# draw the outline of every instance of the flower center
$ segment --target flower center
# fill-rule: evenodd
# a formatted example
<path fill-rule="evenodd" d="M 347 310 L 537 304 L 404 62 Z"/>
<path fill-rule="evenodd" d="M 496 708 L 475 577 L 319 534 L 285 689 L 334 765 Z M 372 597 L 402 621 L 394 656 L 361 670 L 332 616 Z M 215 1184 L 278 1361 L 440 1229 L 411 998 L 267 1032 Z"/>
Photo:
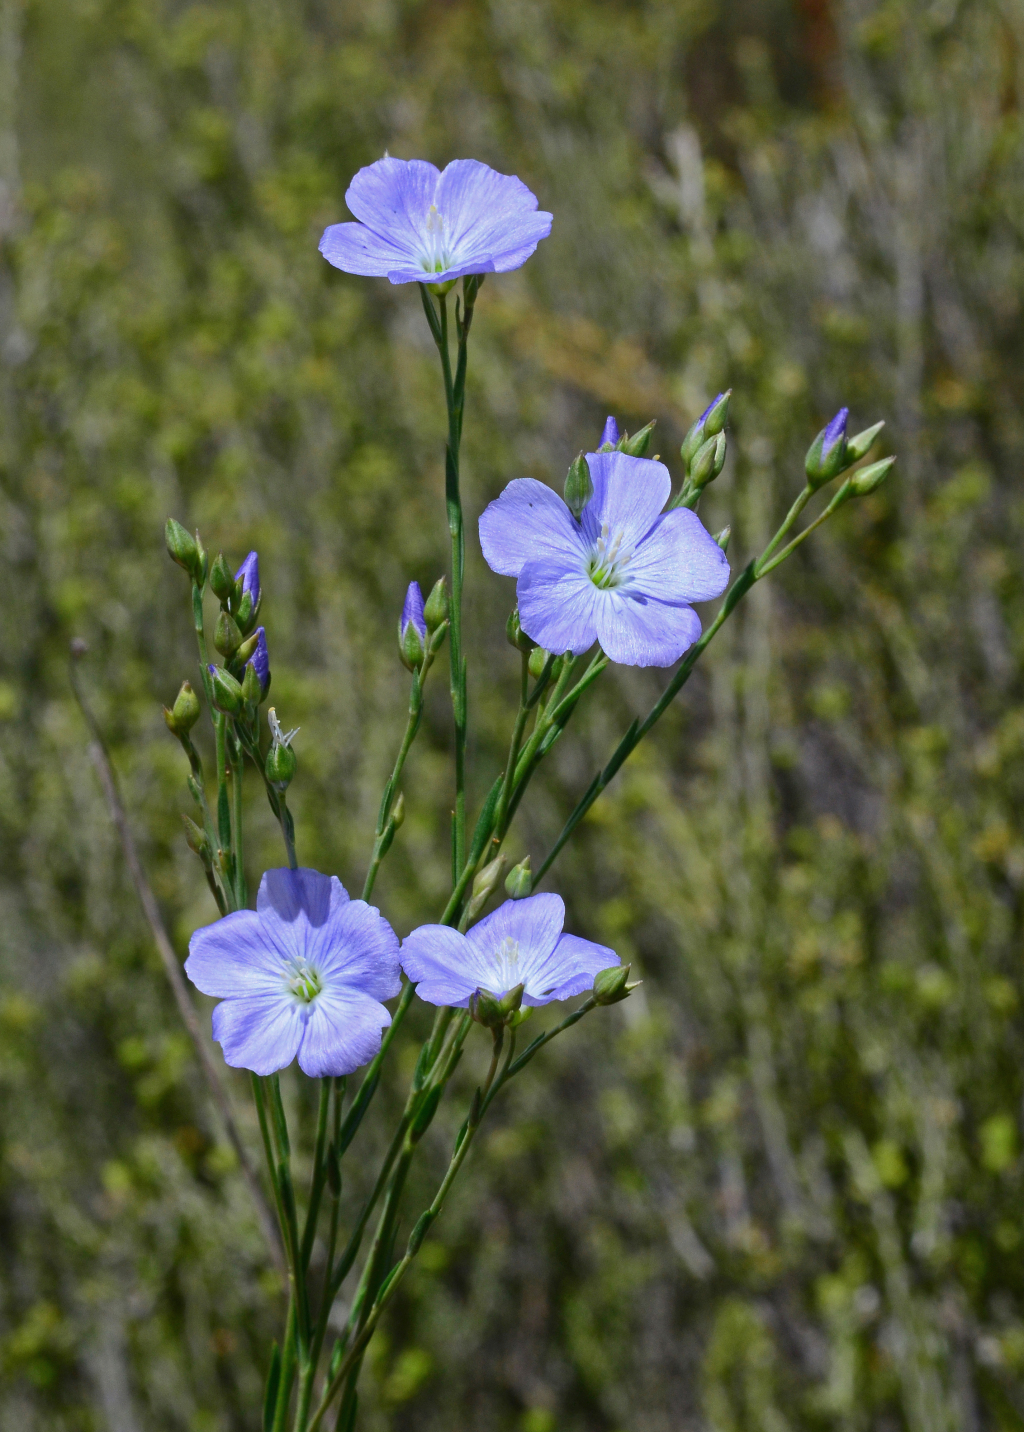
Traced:
<path fill-rule="evenodd" d="M 293 962 L 291 973 L 286 982 L 287 988 L 297 1002 L 307 1005 L 311 1004 L 322 990 L 323 986 L 321 978 L 317 970 L 304 961 Z"/>
<path fill-rule="evenodd" d="M 433 203 L 427 215 L 425 240 L 420 262 L 427 273 L 441 273 L 451 266 L 451 254 L 445 242 L 445 222 Z"/>
<path fill-rule="evenodd" d="M 614 538 L 610 538 L 608 522 L 603 522 L 601 534 L 597 539 L 588 558 L 587 572 L 594 585 L 601 589 L 616 588 L 626 581 L 626 570 L 633 555 L 633 547 L 622 549 L 623 532 L 617 533 Z"/>
<path fill-rule="evenodd" d="M 520 970 L 520 955 L 519 942 L 511 937 L 505 937 L 494 952 L 492 967 L 494 984 L 490 992 L 499 996 L 523 982 Z"/>

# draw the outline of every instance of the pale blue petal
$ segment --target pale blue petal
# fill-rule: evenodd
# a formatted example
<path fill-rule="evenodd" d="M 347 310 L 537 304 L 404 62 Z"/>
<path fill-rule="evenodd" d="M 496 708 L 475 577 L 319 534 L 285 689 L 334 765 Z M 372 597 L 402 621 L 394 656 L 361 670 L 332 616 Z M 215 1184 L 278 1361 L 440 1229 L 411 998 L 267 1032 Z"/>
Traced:
<path fill-rule="evenodd" d="M 525 633 L 546 650 L 559 653 L 570 651 L 577 655 L 589 650 L 598 635 L 598 599 L 605 595 L 593 584 L 583 567 L 582 555 L 571 567 L 564 558 L 527 562 L 522 569 L 517 586 L 517 597 L 521 627 Z"/>
<path fill-rule="evenodd" d="M 225 1061 L 229 1066 L 243 1068 L 264 1076 L 286 1068 L 292 1061 L 299 1047 L 303 1032 L 303 1021 L 295 1001 L 282 989 L 278 994 L 226 999 L 213 1010 L 213 1037 L 222 1047 Z"/>
<path fill-rule="evenodd" d="M 443 1006 L 465 1007 L 471 995 L 487 977 L 488 968 L 466 936 L 449 927 L 438 925 L 424 925 L 411 932 L 402 942 L 400 960 L 407 977 L 416 984 L 418 997 L 428 1003 Z"/>
<path fill-rule="evenodd" d="M 362 169 L 354 176 L 345 197 L 349 209 L 369 230 L 408 257 L 418 258 L 430 207 L 434 201 L 440 173 L 433 164 L 418 160 L 409 161 L 386 157 Z"/>
<path fill-rule="evenodd" d="M 196 930 L 190 939 L 190 953 L 183 967 L 191 982 L 204 993 L 215 997 L 266 994 L 282 991 L 284 979 L 284 962 L 278 948 L 268 939 L 259 916 L 254 911 L 245 910 L 232 913 L 210 925 Z"/>
<path fill-rule="evenodd" d="M 401 992 L 398 937 L 377 909 L 358 899 L 335 905 L 327 923 L 310 931 L 306 958 L 329 978 L 326 982 L 334 989 L 336 981 L 347 991 L 362 991 L 377 1001 L 393 998 Z"/>
<path fill-rule="evenodd" d="M 518 577 L 526 562 L 547 557 L 584 564 L 586 553 L 581 531 L 564 501 L 545 484 L 535 479 L 513 479 L 499 497 L 490 503 L 479 519 L 479 534 L 484 557 L 493 572 Z"/>
<path fill-rule="evenodd" d="M 377 235 L 361 223 L 345 222 L 329 226 L 324 232 L 319 245 L 319 250 L 326 260 L 336 268 L 354 275 L 383 277 L 396 267 L 412 265 L 413 260 L 403 247 Z M 422 265 L 416 265 L 415 277 L 423 278 Z"/>
<path fill-rule="evenodd" d="M 426 626 L 424 616 L 424 600 L 418 582 L 412 581 L 408 587 L 400 622 L 400 629 L 403 636 L 410 623 L 422 638 L 426 636 Z"/>
<path fill-rule="evenodd" d="M 664 667 L 671 665 L 701 636 L 701 623 L 693 609 L 685 606 L 674 606 L 641 597 L 635 598 L 623 594 L 623 589 L 602 591 L 596 617 L 597 633 L 602 648 L 612 661 L 623 665 Z"/>
<path fill-rule="evenodd" d="M 582 514 L 582 526 L 589 544 L 602 534 L 602 524 L 607 523 L 611 538 L 621 535 L 623 548 L 635 547 L 650 530 L 671 494 L 671 478 L 664 464 L 618 452 L 588 454 L 587 460 L 594 486 L 594 493 Z"/>
<path fill-rule="evenodd" d="M 728 585 L 730 570 L 725 554 L 703 526 L 697 514 L 686 508 L 675 508 L 658 519 L 648 535 L 636 548 L 627 568 L 627 589 L 667 603 L 676 604 L 710 600 L 720 595 Z"/>
<path fill-rule="evenodd" d="M 343 987 L 325 989 L 309 1008 L 298 1053 L 298 1062 L 304 1073 L 313 1078 L 346 1075 L 367 1063 L 379 1052 L 383 1031 L 391 1022 L 391 1016 L 384 1006 L 361 990 Z"/>
<path fill-rule="evenodd" d="M 448 165 L 438 181 L 436 202 L 439 212 L 444 219 L 449 249 L 457 266 L 471 265 L 475 260 L 491 260 L 494 267 L 503 272 L 520 265 L 535 249 L 540 240 L 550 234 L 552 215 L 537 211 L 537 198 L 517 177 L 501 174 L 476 160 L 455 160 Z"/>
<path fill-rule="evenodd" d="M 515 940 L 522 950 L 530 949 L 540 959 L 544 959 L 554 949 L 563 928 L 565 916 L 564 901 L 556 894 L 544 892 L 515 901 L 509 899 L 469 930 L 466 937 L 485 960 L 507 939 Z"/>
<path fill-rule="evenodd" d="M 607 444 L 614 448 L 619 441 L 620 434 L 617 422 L 614 416 L 609 415 L 606 419 L 598 445 L 599 448 Z"/>
<path fill-rule="evenodd" d="M 314 932 L 327 924 L 333 914 L 348 902 L 349 897 L 337 877 L 329 877 L 307 867 L 292 871 L 286 868 L 277 868 L 266 871 L 261 881 L 257 897 L 257 910 L 268 940 L 276 946 L 285 958 L 301 959 L 309 953 Z"/>
<path fill-rule="evenodd" d="M 595 976 L 601 971 L 620 964 L 620 959 L 614 950 L 570 934 L 563 934 L 543 967 L 537 970 L 537 982 L 553 989 L 550 999 L 566 999 L 591 990 Z"/>

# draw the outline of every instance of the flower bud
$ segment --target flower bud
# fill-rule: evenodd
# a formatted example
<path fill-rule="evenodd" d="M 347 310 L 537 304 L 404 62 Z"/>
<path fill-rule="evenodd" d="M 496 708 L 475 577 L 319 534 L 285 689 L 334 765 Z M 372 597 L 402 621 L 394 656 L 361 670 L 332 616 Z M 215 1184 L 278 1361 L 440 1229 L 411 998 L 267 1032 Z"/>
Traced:
<path fill-rule="evenodd" d="M 729 405 L 732 389 L 719 394 L 703 415 L 704 431 L 705 438 L 715 436 L 724 431 L 727 423 Z"/>
<path fill-rule="evenodd" d="M 253 609 L 258 606 L 261 592 L 258 564 L 258 555 L 255 550 L 250 552 L 235 574 L 235 582 L 240 585 L 243 600 L 246 594 L 250 597 Z"/>
<path fill-rule="evenodd" d="M 538 646 L 530 652 L 528 667 L 530 675 L 536 680 L 540 678 L 547 663 L 550 653 Z"/>
<path fill-rule="evenodd" d="M 645 457 L 650 447 L 656 420 L 653 420 L 632 436 L 624 437 L 618 444 L 619 450 L 634 457 Z"/>
<path fill-rule="evenodd" d="M 172 559 L 195 579 L 200 568 L 199 550 L 196 542 L 189 532 L 175 519 L 168 517 L 165 528 L 165 539 L 167 550 Z"/>
<path fill-rule="evenodd" d="M 431 656 L 435 655 L 440 649 L 443 643 L 448 630 L 448 623 L 446 619 L 433 632 L 430 637 L 429 644 L 429 652 Z"/>
<path fill-rule="evenodd" d="M 271 677 L 268 650 L 266 641 L 265 628 L 260 625 L 254 634 L 256 641 L 256 646 L 251 656 L 247 660 L 246 669 L 253 668 L 260 684 L 262 694 L 260 699 L 266 696 L 269 689 Z"/>
<path fill-rule="evenodd" d="M 290 746 L 274 744 L 268 754 L 265 765 L 266 777 L 277 790 L 284 791 L 294 778 L 297 766 L 297 758 Z"/>
<path fill-rule="evenodd" d="M 242 710 L 243 698 L 242 687 L 235 677 L 223 668 L 210 664 L 208 670 L 210 677 L 214 704 L 217 709 L 227 714 L 236 715 Z"/>
<path fill-rule="evenodd" d="M 846 429 L 848 410 L 844 406 L 817 436 L 808 451 L 805 460 L 805 470 L 810 488 L 816 489 L 835 477 L 851 464 L 847 454 Z"/>
<path fill-rule="evenodd" d="M 715 536 L 714 540 L 723 552 L 727 552 L 731 536 L 731 525 L 728 525 Z"/>
<path fill-rule="evenodd" d="M 621 438 L 616 420 L 613 416 L 607 416 L 597 450 L 599 452 L 609 451 L 615 448 Z"/>
<path fill-rule="evenodd" d="M 627 984 L 631 966 L 627 964 L 614 966 L 599 972 L 594 979 L 593 996 L 596 1004 L 600 1006 L 608 1006 L 625 999 L 636 985 Z"/>
<path fill-rule="evenodd" d="M 225 559 L 223 553 L 219 553 L 212 565 L 210 573 L 210 584 L 215 594 L 223 603 L 235 595 L 236 589 L 235 580 Z"/>
<path fill-rule="evenodd" d="M 592 496 L 594 489 L 589 467 L 584 456 L 581 452 L 570 465 L 564 485 L 564 500 L 578 521 L 584 508 Z"/>
<path fill-rule="evenodd" d="M 886 423 L 882 420 L 846 441 L 846 454 L 850 464 L 858 461 L 867 455 L 876 438 Z"/>
<path fill-rule="evenodd" d="M 511 870 L 505 880 L 505 889 L 510 898 L 514 900 L 524 898 L 531 894 L 532 884 L 532 874 L 530 856 L 528 855 Z"/>
<path fill-rule="evenodd" d="M 245 701 L 255 706 L 263 700 L 263 690 L 253 662 L 251 660 L 246 663 L 241 682 L 242 693 Z"/>
<path fill-rule="evenodd" d="M 190 849 L 199 856 L 205 864 L 209 863 L 211 856 L 211 848 L 207 837 L 203 829 L 187 816 L 183 815 L 182 818 L 185 830 L 186 841 Z"/>
<path fill-rule="evenodd" d="M 176 735 L 181 736 L 187 735 L 199 719 L 201 712 L 199 700 L 190 683 L 186 680 L 182 685 L 171 709 L 164 708 L 165 719 L 169 729 Z"/>
<path fill-rule="evenodd" d="M 236 620 L 242 633 L 246 634 L 251 628 L 257 614 L 257 605 L 253 600 L 251 592 L 245 592 L 240 601 L 234 614 Z"/>
<path fill-rule="evenodd" d="M 423 617 L 426 625 L 427 631 L 431 633 L 448 620 L 448 601 L 446 587 L 446 580 L 443 575 L 436 581 L 427 598 L 423 608 Z"/>
<path fill-rule="evenodd" d="M 404 792 L 400 792 L 395 802 L 390 816 L 389 823 L 395 830 L 399 829 L 404 822 L 405 816 L 405 809 Z"/>
<path fill-rule="evenodd" d="M 224 657 L 230 657 L 238 650 L 242 643 L 242 634 L 237 624 L 228 611 L 222 609 L 217 620 L 214 636 L 214 646 Z"/>
<path fill-rule="evenodd" d="M 721 413 L 721 424 L 723 428 L 727 413 L 729 393 L 720 393 L 690 427 L 681 446 L 681 456 L 688 472 L 697 453 L 708 438 L 717 434 L 706 427 L 709 417 L 714 413 Z"/>
<path fill-rule="evenodd" d="M 858 497 L 865 496 L 876 490 L 887 477 L 896 460 L 895 456 L 891 456 L 862 469 L 854 474 L 850 480 L 851 496 Z"/>
<path fill-rule="evenodd" d="M 424 642 L 427 635 L 427 629 L 424 616 L 424 604 L 421 591 L 417 582 L 413 581 L 409 585 L 398 627 L 399 653 L 403 664 L 411 671 L 416 669 L 422 664 L 424 656 Z"/>
<path fill-rule="evenodd" d="M 504 1022 L 504 1016 L 500 1007 L 500 1001 L 488 991 L 479 988 L 470 998 L 468 1007 L 472 1019 L 485 1027 L 494 1029 L 500 1027 Z"/>
<path fill-rule="evenodd" d="M 719 475 L 724 465 L 727 444 L 725 434 L 721 432 L 715 436 L 707 439 L 696 453 L 690 471 L 690 482 L 699 489 L 707 485 Z"/>
<path fill-rule="evenodd" d="M 520 624 L 518 607 L 511 612 L 506 624 L 506 635 L 508 643 L 523 653 L 531 653 L 537 644 L 523 632 Z"/>
<path fill-rule="evenodd" d="M 468 915 L 470 919 L 474 918 L 484 906 L 501 881 L 507 864 L 507 856 L 502 853 L 480 870 L 474 879 L 471 899 L 468 906 Z"/>

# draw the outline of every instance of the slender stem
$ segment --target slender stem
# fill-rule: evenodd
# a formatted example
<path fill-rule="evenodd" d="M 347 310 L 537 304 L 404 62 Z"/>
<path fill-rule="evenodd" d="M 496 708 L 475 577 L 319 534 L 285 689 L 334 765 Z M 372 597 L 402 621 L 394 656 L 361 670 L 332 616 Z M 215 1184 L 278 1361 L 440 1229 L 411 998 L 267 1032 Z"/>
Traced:
<path fill-rule="evenodd" d="M 320 1080 L 318 1115 L 314 1149 L 312 1182 L 310 1196 L 300 1249 L 300 1256 L 304 1270 L 308 1267 L 316 1232 L 316 1228 L 323 1188 L 326 1178 L 326 1165 L 325 1160 L 328 1118 L 330 1105 L 331 1079 L 327 1077 Z"/>
<path fill-rule="evenodd" d="M 243 848 L 243 778 L 244 770 L 241 748 L 237 741 L 232 740 L 230 767 L 233 803 L 233 816 L 232 829 L 233 845 L 232 854 L 236 908 L 243 909 L 247 906 L 247 890 L 244 871 Z"/>
<path fill-rule="evenodd" d="M 408 715 L 404 736 L 395 761 L 391 776 L 386 784 L 379 811 L 373 850 L 362 893 L 362 899 L 368 901 L 371 896 L 380 865 L 390 847 L 394 832 L 390 825 L 389 820 L 406 759 L 421 724 L 423 702 L 422 697 L 423 682 L 429 658 L 425 655 L 422 667 L 413 673 Z"/>

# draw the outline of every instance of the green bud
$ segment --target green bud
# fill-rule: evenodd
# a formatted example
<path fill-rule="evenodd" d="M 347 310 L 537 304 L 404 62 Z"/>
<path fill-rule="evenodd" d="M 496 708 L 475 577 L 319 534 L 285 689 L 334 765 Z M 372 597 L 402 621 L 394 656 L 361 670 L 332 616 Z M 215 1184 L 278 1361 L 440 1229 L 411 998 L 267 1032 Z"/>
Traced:
<path fill-rule="evenodd" d="M 715 436 L 724 431 L 727 423 L 729 403 L 732 391 L 730 388 L 720 395 L 704 416 L 704 432 L 705 438 Z"/>
<path fill-rule="evenodd" d="M 896 460 L 895 456 L 891 456 L 861 469 L 850 478 L 851 496 L 860 497 L 867 495 L 876 490 L 887 477 Z"/>
<path fill-rule="evenodd" d="M 867 455 L 875 440 L 885 424 L 884 419 L 848 440 L 846 446 L 846 454 L 850 464 L 858 461 Z"/>
<path fill-rule="evenodd" d="M 268 781 L 279 791 L 284 791 L 294 778 L 297 766 L 297 757 L 289 745 L 274 744 L 267 756 L 265 770 Z"/>
<path fill-rule="evenodd" d="M 731 526 L 727 525 L 714 538 L 717 544 L 723 552 L 727 552 L 731 536 Z"/>
<path fill-rule="evenodd" d="M 262 688 L 259 677 L 254 666 L 250 661 L 245 664 L 241 685 L 242 691 L 245 701 L 255 706 L 261 704 L 265 694 Z"/>
<path fill-rule="evenodd" d="M 499 1002 L 499 1006 L 506 1020 L 518 1012 L 521 1006 L 525 988 L 524 984 L 520 983 L 505 994 Z"/>
<path fill-rule="evenodd" d="M 595 977 L 593 987 L 593 995 L 597 1006 L 607 1006 L 619 1002 L 627 997 L 636 986 L 627 984 L 631 966 L 627 964 L 611 967 L 600 972 Z"/>
<path fill-rule="evenodd" d="M 172 559 L 195 579 L 201 568 L 199 549 L 195 540 L 187 530 L 174 519 L 168 517 L 165 528 L 165 539 L 167 550 Z"/>
<path fill-rule="evenodd" d="M 472 1019 L 488 1028 L 496 1028 L 505 1023 L 499 1000 L 487 991 L 479 988 L 470 998 L 468 1009 Z"/>
<path fill-rule="evenodd" d="M 393 830 L 399 829 L 404 822 L 405 816 L 405 809 L 404 792 L 400 792 L 395 802 L 390 816 L 389 823 Z"/>
<path fill-rule="evenodd" d="M 186 840 L 189 848 L 203 860 L 204 864 L 208 864 L 211 859 L 211 851 L 209 842 L 204 830 L 187 816 L 183 815 L 182 818 L 185 829 Z"/>
<path fill-rule="evenodd" d="M 532 884 L 532 874 L 530 856 L 528 855 L 511 870 L 505 880 L 505 891 L 514 900 L 524 898 L 531 894 Z"/>
<path fill-rule="evenodd" d="M 704 442 L 694 457 L 690 472 L 691 484 L 700 489 L 707 485 L 717 477 L 724 465 L 726 450 L 726 439 L 724 433 L 720 433 Z"/>
<path fill-rule="evenodd" d="M 210 574 L 210 584 L 216 596 L 225 604 L 236 593 L 236 585 L 234 577 L 224 557 L 223 553 L 219 553 L 213 562 Z"/>
<path fill-rule="evenodd" d="M 704 419 L 699 417 L 689 428 L 680 449 L 680 453 L 685 466 L 689 470 L 695 456 L 705 440 Z"/>
<path fill-rule="evenodd" d="M 408 670 L 412 671 L 418 669 L 422 663 L 424 655 L 424 650 L 422 638 L 415 625 L 411 622 L 406 623 L 403 635 L 403 626 L 400 619 L 398 627 L 399 654 L 402 661 Z"/>
<path fill-rule="evenodd" d="M 484 906 L 501 881 L 507 864 L 507 856 L 502 853 L 480 870 L 474 879 L 471 899 L 468 906 L 468 914 L 470 919 L 474 918 Z"/>
<path fill-rule="evenodd" d="M 239 666 L 244 666 L 249 660 L 257 649 L 259 639 L 258 634 L 254 634 L 244 640 L 234 653 L 233 660 Z"/>
<path fill-rule="evenodd" d="M 176 735 L 182 736 L 187 735 L 199 719 L 201 712 L 199 700 L 190 683 L 186 680 L 182 685 L 170 711 L 164 708 L 166 722 L 170 730 Z"/>
<path fill-rule="evenodd" d="M 432 632 L 448 620 L 448 601 L 446 587 L 446 579 L 442 576 L 437 581 L 432 588 L 424 605 L 424 619 L 428 632 Z"/>
<path fill-rule="evenodd" d="M 430 636 L 429 643 L 429 651 L 431 656 L 435 655 L 440 649 L 443 643 L 448 630 L 449 625 L 447 621 L 443 621 L 434 631 Z"/>
<path fill-rule="evenodd" d="M 221 711 L 227 714 L 236 715 L 241 711 L 243 702 L 242 688 L 237 679 L 224 669 L 211 664 L 208 669 L 211 683 L 214 705 Z"/>
<path fill-rule="evenodd" d="M 516 607 L 511 613 L 506 624 L 506 636 L 509 644 L 524 654 L 531 652 L 537 645 L 521 628 L 518 610 Z"/>
<path fill-rule="evenodd" d="M 251 591 L 245 591 L 235 613 L 235 618 L 242 633 L 247 633 L 255 622 L 257 610 L 254 604 Z"/>
<path fill-rule="evenodd" d="M 564 491 L 564 499 L 574 516 L 579 519 L 585 506 L 592 496 L 594 489 L 589 467 L 584 456 L 581 452 L 570 466 L 565 480 Z"/>
<path fill-rule="evenodd" d="M 650 447 L 656 420 L 652 420 L 643 428 L 631 436 L 627 436 L 621 439 L 618 445 L 619 450 L 634 457 L 645 457 Z"/>
<path fill-rule="evenodd" d="M 217 620 L 214 636 L 214 646 L 224 657 L 231 657 L 241 646 L 243 638 L 237 623 L 228 611 L 222 609 Z"/>
<path fill-rule="evenodd" d="M 530 652 L 528 667 L 530 675 L 537 681 L 542 674 L 550 654 L 545 650 L 538 646 Z"/>

